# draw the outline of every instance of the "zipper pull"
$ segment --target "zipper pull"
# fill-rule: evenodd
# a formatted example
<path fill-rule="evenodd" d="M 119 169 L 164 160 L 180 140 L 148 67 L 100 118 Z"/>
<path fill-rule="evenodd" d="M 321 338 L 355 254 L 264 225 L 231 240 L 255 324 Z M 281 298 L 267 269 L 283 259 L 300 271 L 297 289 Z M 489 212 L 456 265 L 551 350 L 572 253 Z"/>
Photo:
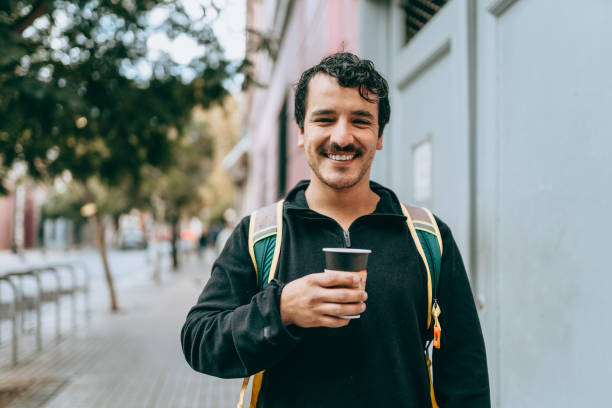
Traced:
<path fill-rule="evenodd" d="M 347 230 L 343 230 L 344 239 L 345 241 L 346 247 L 351 247 L 351 244 L 349 232 Z"/>
<path fill-rule="evenodd" d="M 435 323 L 434 324 L 434 335 L 433 344 L 435 348 L 439 349 L 440 347 L 441 327 L 438 319 L 440 314 L 441 314 L 441 310 L 437 302 L 437 299 L 434 299 L 434 304 L 432 308 L 432 314 L 434 318 Z"/>

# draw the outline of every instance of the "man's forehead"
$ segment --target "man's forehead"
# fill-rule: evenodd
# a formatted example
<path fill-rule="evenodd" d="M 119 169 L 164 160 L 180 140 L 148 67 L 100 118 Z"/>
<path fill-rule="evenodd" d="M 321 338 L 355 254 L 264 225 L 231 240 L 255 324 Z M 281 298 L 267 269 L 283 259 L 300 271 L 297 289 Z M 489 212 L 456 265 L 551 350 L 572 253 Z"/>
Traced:
<path fill-rule="evenodd" d="M 360 110 L 372 111 L 377 113 L 378 102 L 369 102 L 360 95 L 358 87 L 345 87 L 341 86 L 336 78 L 324 73 L 318 73 L 312 77 L 308 84 L 307 100 L 306 102 L 308 111 L 315 109 L 318 110 L 334 110 L 342 108 L 349 105 L 358 106 Z"/>
<path fill-rule="evenodd" d="M 353 87 L 344 87 L 340 85 L 337 78 L 322 72 L 319 72 L 313 76 L 310 80 L 308 84 L 308 89 L 309 93 L 315 92 L 320 93 L 328 93 L 332 94 L 356 92 L 358 95 L 358 90 L 357 86 Z"/>
<path fill-rule="evenodd" d="M 340 87 L 339 83 L 337 78 L 328 74 L 324 72 L 317 72 L 310 80 L 308 86 L 311 87 L 328 87 L 332 88 L 336 87 Z"/>

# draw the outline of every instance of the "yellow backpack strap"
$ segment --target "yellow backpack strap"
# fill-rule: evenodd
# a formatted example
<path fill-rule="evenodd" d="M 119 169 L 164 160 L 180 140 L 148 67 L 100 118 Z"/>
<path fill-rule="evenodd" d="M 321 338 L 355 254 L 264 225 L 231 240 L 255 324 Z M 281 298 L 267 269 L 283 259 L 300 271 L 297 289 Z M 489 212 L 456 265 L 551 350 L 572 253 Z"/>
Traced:
<path fill-rule="evenodd" d="M 257 402 L 263 379 L 264 370 L 254 375 L 253 375 L 253 381 L 251 397 L 249 408 L 256 408 Z M 244 408 L 244 398 L 249 381 L 251 377 L 244 377 L 238 403 L 237 404 L 237 408 Z"/>
<path fill-rule="evenodd" d="M 406 218 L 406 222 L 418 252 L 422 259 L 427 271 L 427 297 L 428 301 L 427 314 L 427 329 L 429 329 L 431 320 L 432 298 L 432 285 L 431 272 L 422 246 L 415 228 L 414 218 L 418 221 L 422 218 L 416 218 L 423 215 L 421 211 L 415 211 L 415 207 L 409 207 L 401 203 L 402 212 Z"/>
<path fill-rule="evenodd" d="M 250 217 L 248 243 L 250 256 L 255 270 L 259 290 L 263 289 L 266 285 L 274 279 L 279 259 L 282 240 L 283 214 L 283 209 L 284 199 L 262 208 L 253 212 Z M 249 408 L 255 408 L 257 403 L 263 379 L 264 370 L 253 376 L 253 383 Z M 250 377 L 244 378 L 237 408 L 243 408 L 245 392 L 249 382 Z"/>
<path fill-rule="evenodd" d="M 242 388 L 241 389 L 238 403 L 237 404 L 237 408 L 243 408 L 244 396 L 249 383 L 250 377 L 245 377 L 243 380 Z"/>
<path fill-rule="evenodd" d="M 282 240 L 282 225 L 283 207 L 284 199 L 255 211 L 251 215 L 250 219 L 248 243 L 250 256 L 255 269 L 259 290 L 263 289 L 275 276 Z"/>
<path fill-rule="evenodd" d="M 430 384 L 430 395 L 432 404 L 432 408 L 439 408 L 435 396 L 432 378 L 431 375 L 431 361 L 428 353 L 426 348 L 425 353 L 428 376 Z"/>
<path fill-rule="evenodd" d="M 440 336 L 441 330 L 438 318 L 440 311 L 439 305 L 437 303 L 437 290 L 439 278 L 441 258 L 443 249 L 441 235 L 436 221 L 433 215 L 428 209 L 419 207 L 407 206 L 401 204 L 402 211 L 407 219 L 406 221 L 418 252 L 421 257 L 426 268 L 427 274 L 428 308 L 427 306 L 427 330 L 430 327 L 433 313 L 435 322 L 434 333 L 434 347 L 440 348 Z M 427 346 L 424 351 L 426 360 L 428 376 L 430 384 L 430 395 L 433 408 L 438 408 L 435 396 L 431 372 L 431 362 Z M 433 235 L 439 249 L 432 248 L 431 241 Z M 424 245 L 427 247 L 429 257 L 425 254 Z M 432 307 L 432 300 L 434 293 L 436 298 Z"/>

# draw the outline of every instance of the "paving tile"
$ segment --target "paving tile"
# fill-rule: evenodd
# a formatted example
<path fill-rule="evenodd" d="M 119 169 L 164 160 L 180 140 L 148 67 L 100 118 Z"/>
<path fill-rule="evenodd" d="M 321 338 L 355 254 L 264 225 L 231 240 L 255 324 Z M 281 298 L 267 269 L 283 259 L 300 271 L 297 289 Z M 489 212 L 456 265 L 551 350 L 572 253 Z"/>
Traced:
<path fill-rule="evenodd" d="M 160 285 L 148 280 L 142 280 L 119 293 L 122 311 L 113 315 L 100 308 L 92 311 L 92 319 L 86 327 L 82 321 L 75 332 L 67 326 L 59 344 L 49 340 L 53 335 L 46 332 L 43 352 L 36 352 L 33 336 L 26 336 L 19 349 L 25 358 L 15 367 L 9 367 L 9 344 L 7 336 L 0 346 L 0 382 L 22 380 L 48 381 L 46 386 L 40 386 L 16 402 L 9 404 L 7 408 L 39 407 L 50 408 L 104 408 L 195 407 L 214 408 L 235 407 L 242 380 L 222 380 L 194 372 L 185 362 L 181 351 L 179 334 L 188 309 L 196 300 L 208 275 L 206 265 L 194 263 L 182 271 L 169 277 Z M 62 309 L 64 314 L 69 314 L 69 301 L 66 310 Z"/>

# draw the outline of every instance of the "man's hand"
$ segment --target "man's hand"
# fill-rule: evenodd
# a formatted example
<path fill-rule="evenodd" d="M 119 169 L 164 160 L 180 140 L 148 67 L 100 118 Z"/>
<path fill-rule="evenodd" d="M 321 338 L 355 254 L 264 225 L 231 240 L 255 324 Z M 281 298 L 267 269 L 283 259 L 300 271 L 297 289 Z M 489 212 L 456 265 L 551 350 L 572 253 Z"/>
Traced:
<path fill-rule="evenodd" d="M 349 325 L 350 319 L 342 318 L 337 316 L 357 315 L 365 311 L 366 307 L 364 302 L 367 298 L 366 292 L 359 289 L 359 278 L 356 273 L 348 272 L 329 271 L 321 273 L 310 274 L 287 284 L 282 290 L 280 302 L 280 311 L 284 326 L 295 325 L 302 327 L 324 327 L 337 328 Z"/>

